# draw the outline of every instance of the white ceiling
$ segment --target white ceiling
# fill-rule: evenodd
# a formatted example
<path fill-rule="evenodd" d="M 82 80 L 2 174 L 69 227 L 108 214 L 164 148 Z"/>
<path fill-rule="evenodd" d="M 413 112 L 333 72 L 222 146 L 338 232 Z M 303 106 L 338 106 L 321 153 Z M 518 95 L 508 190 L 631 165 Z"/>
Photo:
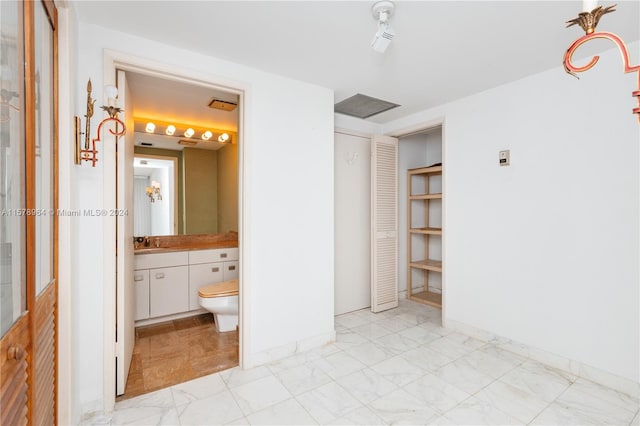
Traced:
<path fill-rule="evenodd" d="M 359 92 L 403 106 L 367 119 L 381 123 L 537 73 L 561 65 L 562 56 L 572 41 L 584 34 L 579 27 L 565 28 L 565 21 L 575 17 L 582 7 L 582 1 L 396 1 L 396 10 L 391 23 L 397 35 L 384 55 L 372 51 L 369 45 L 377 27 L 371 13 L 372 1 L 155 1 L 75 1 L 81 20 L 250 66 L 333 89 L 336 102 Z M 598 29 L 617 33 L 626 41 L 640 40 L 640 0 L 619 1 L 616 13 L 604 16 Z M 610 43 L 595 41 L 576 55 L 612 48 Z"/>
<path fill-rule="evenodd" d="M 238 109 L 231 111 L 224 111 L 207 107 L 213 98 L 238 103 L 238 96 L 233 94 L 209 88 L 132 72 L 127 72 L 126 77 L 133 99 L 133 113 L 136 123 L 140 119 L 162 121 L 171 123 L 180 128 L 179 124 L 213 130 L 222 130 L 236 132 L 238 123 Z"/>

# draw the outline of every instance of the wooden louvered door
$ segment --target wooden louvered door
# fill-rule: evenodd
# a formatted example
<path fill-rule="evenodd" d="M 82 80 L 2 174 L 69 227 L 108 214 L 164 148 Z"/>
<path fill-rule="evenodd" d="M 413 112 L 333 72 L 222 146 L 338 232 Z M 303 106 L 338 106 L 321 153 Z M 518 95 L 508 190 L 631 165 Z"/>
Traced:
<path fill-rule="evenodd" d="M 371 261 L 372 265 L 371 312 L 378 312 L 393 308 L 398 306 L 398 164 L 398 139 L 389 137 L 376 135 L 372 139 L 372 161 L 371 165 L 372 187 L 371 209 L 372 215 L 372 233 L 371 242 L 372 254 Z"/>
<path fill-rule="evenodd" d="M 0 326 L 0 366 L 2 375 L 0 379 L 0 424 L 15 425 L 31 424 L 44 425 L 56 423 L 57 267 L 57 60 L 56 10 L 52 1 L 0 2 L 0 61 L 2 66 L 0 116 L 0 209 L 0 257 L 1 261 Z"/>

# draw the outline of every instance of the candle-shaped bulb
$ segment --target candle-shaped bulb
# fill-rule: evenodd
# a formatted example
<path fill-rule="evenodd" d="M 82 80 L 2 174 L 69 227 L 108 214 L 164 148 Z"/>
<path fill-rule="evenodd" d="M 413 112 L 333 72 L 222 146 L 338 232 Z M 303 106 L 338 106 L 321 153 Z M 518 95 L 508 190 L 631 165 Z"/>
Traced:
<path fill-rule="evenodd" d="M 118 90 L 115 86 L 111 85 L 105 85 L 104 92 L 105 92 L 105 96 L 107 100 L 107 105 L 112 107 L 115 106 L 115 103 L 118 96 Z"/>
<path fill-rule="evenodd" d="M 583 0 L 583 12 L 590 12 L 598 6 L 598 1 L 596 0 Z"/>

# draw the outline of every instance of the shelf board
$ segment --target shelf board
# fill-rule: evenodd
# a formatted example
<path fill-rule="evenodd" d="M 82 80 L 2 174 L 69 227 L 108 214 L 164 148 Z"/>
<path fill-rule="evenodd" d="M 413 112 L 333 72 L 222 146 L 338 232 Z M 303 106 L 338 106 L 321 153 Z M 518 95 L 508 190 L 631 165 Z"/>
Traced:
<path fill-rule="evenodd" d="M 418 234 L 440 235 L 442 235 L 442 228 L 437 228 L 423 227 L 421 228 L 411 228 L 410 231 L 411 233 Z"/>
<path fill-rule="evenodd" d="M 442 272 L 442 261 L 432 260 L 422 260 L 418 261 L 410 262 L 409 266 L 416 268 L 432 271 L 438 272 Z"/>
<path fill-rule="evenodd" d="M 417 293 L 413 294 L 408 298 L 411 300 L 436 307 L 441 308 L 442 304 L 442 294 L 428 291 L 424 291 Z"/>
<path fill-rule="evenodd" d="M 434 193 L 432 194 L 428 194 L 410 195 L 409 198 L 411 200 L 423 200 L 438 199 L 442 199 L 442 193 Z"/>
<path fill-rule="evenodd" d="M 442 166 L 434 166 L 430 167 L 424 167 L 406 170 L 411 175 L 432 174 L 441 174 L 442 172 Z"/>

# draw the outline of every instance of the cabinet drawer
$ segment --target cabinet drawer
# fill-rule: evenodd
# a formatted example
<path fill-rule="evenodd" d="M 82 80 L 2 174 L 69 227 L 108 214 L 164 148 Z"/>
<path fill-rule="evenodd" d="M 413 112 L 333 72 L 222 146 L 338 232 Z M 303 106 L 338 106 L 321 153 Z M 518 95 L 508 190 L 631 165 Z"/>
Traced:
<path fill-rule="evenodd" d="M 238 260 L 238 248 L 227 248 L 223 249 L 217 249 L 201 250 L 193 251 L 189 252 L 189 264 L 195 264 L 218 262 L 233 261 Z"/>
<path fill-rule="evenodd" d="M 134 270 L 135 304 L 134 320 L 140 320 L 149 318 L 149 270 Z"/>
<path fill-rule="evenodd" d="M 189 311 L 189 273 L 188 266 L 179 266 L 177 267 L 150 269 L 149 273 L 150 289 L 150 316 L 154 317 Z"/>
<path fill-rule="evenodd" d="M 200 309 L 198 290 L 203 286 L 223 281 L 224 265 L 221 261 L 217 263 L 209 263 L 193 265 L 189 265 L 189 310 Z"/>
<path fill-rule="evenodd" d="M 238 261 L 235 261 L 231 262 L 224 262 L 224 266 L 223 281 L 229 281 L 227 280 L 237 279 L 239 274 L 239 266 L 238 268 L 239 263 Z"/>
<path fill-rule="evenodd" d="M 158 268 L 175 266 L 188 265 L 189 255 L 187 251 L 182 252 L 178 252 L 160 253 L 135 255 L 135 270 L 145 269 Z"/>

